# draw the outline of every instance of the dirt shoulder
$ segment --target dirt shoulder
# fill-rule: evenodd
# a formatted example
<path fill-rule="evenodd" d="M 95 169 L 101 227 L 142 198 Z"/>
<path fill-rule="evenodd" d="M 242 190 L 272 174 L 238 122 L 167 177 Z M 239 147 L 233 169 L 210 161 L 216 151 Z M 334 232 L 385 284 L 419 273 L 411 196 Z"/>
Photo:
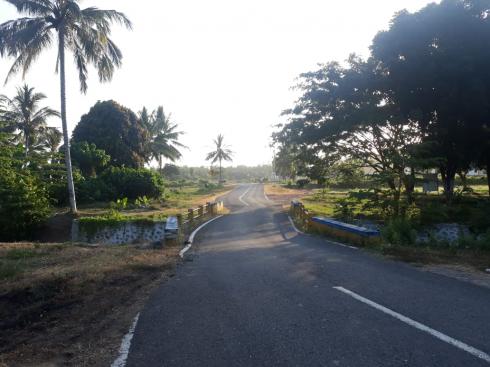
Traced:
<path fill-rule="evenodd" d="M 82 245 L 17 243 L 13 244 L 0 244 L 0 366 L 108 366 L 116 357 L 122 337 L 127 332 L 134 317 L 142 308 L 149 294 L 159 283 L 172 276 L 179 261 L 179 246 L 168 246 L 163 249 L 143 249 L 132 246 L 92 247 Z"/>
<path fill-rule="evenodd" d="M 284 186 L 279 184 L 270 183 L 264 185 L 264 190 L 269 199 L 277 204 L 281 204 L 284 208 L 288 208 L 292 200 L 299 200 L 308 195 L 312 194 L 313 190 L 308 189 L 290 188 Z"/>

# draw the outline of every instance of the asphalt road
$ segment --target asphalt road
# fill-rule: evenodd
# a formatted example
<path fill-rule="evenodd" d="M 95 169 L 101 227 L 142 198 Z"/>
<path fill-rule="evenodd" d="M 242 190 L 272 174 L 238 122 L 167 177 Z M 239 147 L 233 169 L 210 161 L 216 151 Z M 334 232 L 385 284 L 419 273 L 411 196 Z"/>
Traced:
<path fill-rule="evenodd" d="M 421 271 L 410 265 L 385 259 L 362 251 L 341 246 L 321 238 L 295 233 L 285 213 L 265 198 L 262 185 L 243 185 L 225 197 L 225 205 L 232 209 L 231 213 L 211 223 L 198 234 L 189 255 L 191 260 L 178 268 L 176 275 L 155 292 L 140 316 L 128 357 L 127 366 L 354 366 L 490 366 L 490 360 L 484 360 L 490 353 L 490 290 L 467 283 Z"/>

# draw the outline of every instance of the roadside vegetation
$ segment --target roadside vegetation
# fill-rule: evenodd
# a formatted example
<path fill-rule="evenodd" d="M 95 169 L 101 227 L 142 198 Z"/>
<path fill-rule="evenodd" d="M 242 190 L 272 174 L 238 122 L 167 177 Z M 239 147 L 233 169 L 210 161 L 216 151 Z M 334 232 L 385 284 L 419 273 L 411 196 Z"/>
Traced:
<path fill-rule="evenodd" d="M 300 74 L 296 88 L 301 95 L 293 106 L 284 112 L 287 122 L 279 126 L 273 136 L 276 153 L 274 164 L 276 174 L 286 179 L 288 187 L 316 187 L 314 191 L 302 199 L 307 209 L 313 214 L 333 217 L 346 222 L 380 228 L 388 246 L 427 247 L 451 251 L 466 250 L 485 253 L 490 250 L 490 190 L 489 159 L 490 136 L 486 117 L 490 112 L 489 90 L 485 80 L 490 80 L 490 75 L 485 64 L 489 57 L 487 48 L 481 44 L 488 41 L 488 4 L 476 1 L 456 1 L 446 0 L 438 4 L 431 4 L 414 14 L 404 11 L 395 15 L 388 30 L 379 32 L 372 42 L 370 56 L 364 59 L 353 53 L 345 63 L 333 61 L 322 64 L 318 69 Z"/>
<path fill-rule="evenodd" d="M 109 366 L 115 358 L 121 340 L 136 314 L 144 304 L 150 291 L 163 280 L 173 275 L 174 268 L 179 261 L 178 253 L 181 248 L 175 245 L 162 249 L 139 248 L 134 246 L 119 246 L 91 247 L 83 245 L 58 243 L 51 244 L 14 243 L 0 245 L 0 366 L 33 365 Z"/>

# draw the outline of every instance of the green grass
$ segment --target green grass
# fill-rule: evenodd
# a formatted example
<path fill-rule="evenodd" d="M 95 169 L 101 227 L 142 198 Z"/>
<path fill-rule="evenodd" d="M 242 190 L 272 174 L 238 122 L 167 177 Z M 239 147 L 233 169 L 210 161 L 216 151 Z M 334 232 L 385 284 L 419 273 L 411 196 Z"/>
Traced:
<path fill-rule="evenodd" d="M 166 189 L 165 196 L 162 200 L 153 200 L 148 208 L 137 208 L 131 207 L 121 211 L 121 215 L 129 217 L 133 219 L 139 218 L 151 220 L 155 219 L 159 220 L 169 216 L 173 216 L 177 214 L 186 212 L 190 208 L 196 208 L 200 205 L 215 201 L 217 197 L 232 189 L 232 185 L 224 186 L 218 186 L 214 185 L 209 187 L 195 185 L 193 186 L 171 187 Z M 82 206 L 79 211 L 82 217 L 91 217 L 95 216 L 100 217 L 107 216 L 110 212 L 109 203 L 95 203 L 90 205 Z"/>
<path fill-rule="evenodd" d="M 490 226 L 490 200 L 486 192 L 487 187 L 483 185 L 472 185 L 473 193 L 456 193 L 452 202 L 448 205 L 442 192 L 438 193 L 423 194 L 418 187 L 415 194 L 415 203 L 410 209 L 410 215 L 418 224 L 423 226 L 441 223 L 458 223 L 467 225 L 477 232 L 485 232 Z M 317 189 L 302 199 L 306 209 L 314 215 L 332 217 L 343 220 L 354 219 L 366 219 L 378 221 L 387 219 L 381 209 L 381 204 L 370 202 L 368 198 L 364 196 L 362 191 L 357 189 L 349 190 L 325 190 Z"/>

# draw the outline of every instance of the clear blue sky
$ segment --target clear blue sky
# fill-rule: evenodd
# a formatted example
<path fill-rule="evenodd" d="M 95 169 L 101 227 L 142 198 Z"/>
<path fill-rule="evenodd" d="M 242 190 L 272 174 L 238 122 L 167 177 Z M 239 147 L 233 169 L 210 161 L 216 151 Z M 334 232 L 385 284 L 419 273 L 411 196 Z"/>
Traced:
<path fill-rule="evenodd" d="M 280 111 L 291 106 L 296 94 L 290 89 L 299 73 L 315 68 L 317 63 L 333 60 L 345 60 L 352 51 L 365 56 L 373 36 L 380 30 L 387 27 L 394 13 L 402 9 L 416 10 L 431 2 L 426 0 L 260 0 L 237 1 L 223 0 L 181 0 L 175 1 L 135 0 L 84 0 L 81 5 L 116 9 L 124 12 L 135 23 L 133 32 L 114 27 L 114 37 L 124 54 L 124 63 L 110 84 L 99 84 L 95 72 L 91 73 L 88 95 L 80 95 L 75 70 L 69 67 L 68 100 L 70 130 L 97 100 L 113 99 L 137 111 L 144 105 L 152 109 L 161 104 L 186 133 L 183 142 L 192 149 L 186 151 L 180 164 L 205 165 L 204 155 L 212 148 L 211 141 L 218 133 L 222 133 L 235 152 L 234 164 L 252 165 L 271 162 L 272 154 L 269 144 L 273 125 L 280 122 Z M 55 52 L 44 53 L 26 77 L 26 82 L 48 95 L 50 106 L 58 108 L 59 82 L 55 73 Z M 0 0 L 0 23 L 18 16 L 15 9 L 5 1 Z M 22 81 L 19 77 L 13 79 L 5 86 L 1 85 L 0 94 L 11 94 Z M 0 80 L 4 79 L 13 60 L 0 59 Z M 52 125 L 60 126 L 59 121 L 52 121 Z"/>

